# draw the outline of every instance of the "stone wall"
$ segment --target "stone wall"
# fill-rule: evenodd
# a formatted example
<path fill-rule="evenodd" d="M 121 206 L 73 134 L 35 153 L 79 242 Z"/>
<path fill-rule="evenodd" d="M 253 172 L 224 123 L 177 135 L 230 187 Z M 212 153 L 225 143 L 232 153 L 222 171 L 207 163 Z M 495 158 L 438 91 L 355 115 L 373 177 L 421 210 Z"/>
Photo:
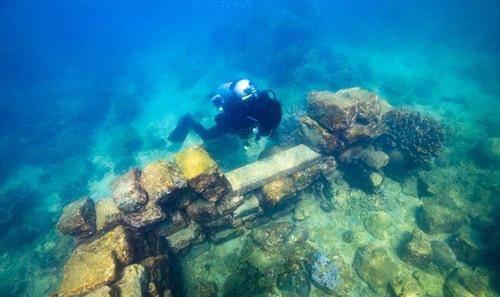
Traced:
<path fill-rule="evenodd" d="M 60 232 L 75 237 L 77 245 L 64 267 L 63 278 L 57 296 L 171 296 L 175 277 L 170 270 L 171 259 L 186 255 L 193 246 L 206 241 L 218 244 L 246 233 L 255 226 L 269 221 L 270 217 L 287 213 L 294 207 L 296 193 L 303 190 L 323 175 L 329 174 L 337 167 L 334 158 L 322 156 L 304 145 L 299 145 L 225 174 L 202 147 L 189 148 L 175 155 L 174 162 L 162 160 L 149 164 L 142 169 L 135 168 L 115 180 L 112 185 L 113 195 L 96 203 L 86 196 L 66 206 L 57 225 Z"/>

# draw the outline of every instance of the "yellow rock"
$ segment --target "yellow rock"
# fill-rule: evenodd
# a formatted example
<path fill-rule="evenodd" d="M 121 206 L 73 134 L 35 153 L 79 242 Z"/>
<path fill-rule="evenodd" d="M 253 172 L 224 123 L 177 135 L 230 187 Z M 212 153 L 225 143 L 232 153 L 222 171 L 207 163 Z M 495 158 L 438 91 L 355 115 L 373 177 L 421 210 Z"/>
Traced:
<path fill-rule="evenodd" d="M 117 279 L 117 262 L 112 251 L 108 249 L 103 249 L 96 245 L 79 246 L 73 253 L 64 267 L 63 279 L 59 291 L 59 296 L 74 296 L 88 293 L 99 287 L 110 284 Z"/>
<path fill-rule="evenodd" d="M 131 263 L 133 259 L 133 251 L 130 236 L 128 231 L 121 225 L 108 232 L 103 235 L 99 238 L 94 241 L 87 243 L 82 244 L 79 248 L 92 248 L 98 250 L 108 250 L 112 252 L 115 256 L 118 261 L 123 265 Z"/>
<path fill-rule="evenodd" d="M 204 149 L 201 146 L 188 148 L 176 154 L 174 157 L 175 162 L 180 169 L 184 176 L 189 180 L 193 179 L 203 174 L 212 172 L 217 169 L 217 164 Z"/>
<path fill-rule="evenodd" d="M 85 295 L 84 297 L 111 297 L 115 296 L 113 289 L 108 286 L 104 286 L 90 293 Z"/>
<path fill-rule="evenodd" d="M 267 184 L 262 187 L 262 191 L 266 202 L 269 206 L 274 206 L 282 202 L 284 198 L 290 197 L 295 191 L 294 185 L 292 179 L 288 177 L 283 177 L 285 178 L 280 178 L 272 182 Z"/>
<path fill-rule="evenodd" d="M 121 214 L 119 210 L 114 202 L 112 198 L 103 199 L 96 204 L 96 224 L 98 233 L 109 230 L 119 224 L 121 220 Z"/>
<path fill-rule="evenodd" d="M 186 186 L 186 180 L 182 176 L 177 167 L 173 164 L 164 160 L 160 160 L 149 164 L 143 169 L 141 177 L 141 186 L 148 194 L 150 199 L 157 200 L 162 199 L 175 190 Z"/>

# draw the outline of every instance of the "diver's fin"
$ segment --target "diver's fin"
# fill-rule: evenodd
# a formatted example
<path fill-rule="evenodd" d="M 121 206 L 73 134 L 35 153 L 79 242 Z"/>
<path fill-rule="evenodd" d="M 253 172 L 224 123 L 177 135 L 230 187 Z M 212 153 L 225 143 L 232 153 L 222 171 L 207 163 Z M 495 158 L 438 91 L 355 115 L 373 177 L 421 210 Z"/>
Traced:
<path fill-rule="evenodd" d="M 191 119 L 190 115 L 185 115 L 187 116 L 182 117 L 178 123 L 176 127 L 170 134 L 167 139 L 171 141 L 172 142 L 179 143 L 184 141 L 188 134 L 190 130 L 190 127 Z"/>

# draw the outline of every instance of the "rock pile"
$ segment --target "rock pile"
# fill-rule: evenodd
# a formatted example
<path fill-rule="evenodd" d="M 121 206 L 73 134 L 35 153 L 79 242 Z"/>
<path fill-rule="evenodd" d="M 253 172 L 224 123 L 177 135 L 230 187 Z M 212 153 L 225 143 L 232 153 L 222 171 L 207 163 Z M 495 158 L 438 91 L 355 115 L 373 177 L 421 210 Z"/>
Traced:
<path fill-rule="evenodd" d="M 185 255 L 195 245 L 208 240 L 217 244 L 245 233 L 256 225 L 268 221 L 267 211 L 292 205 L 293 198 L 297 192 L 303 190 L 321 176 L 335 170 L 335 160 L 330 157 L 323 158 L 305 146 L 299 146 L 261 160 L 257 163 L 224 175 L 217 164 L 202 147 L 189 148 L 177 154 L 174 163 L 164 160 L 155 161 L 141 169 L 135 168 L 115 180 L 112 186 L 113 192 L 112 197 L 101 200 L 96 204 L 89 198 L 83 198 L 67 205 L 56 227 L 63 233 L 77 238 L 77 245 L 65 266 L 58 296 L 145 296 L 171 296 L 171 253 L 175 257 Z M 265 172 L 254 171 L 265 167 Z M 287 166 L 269 166 L 275 163 Z M 269 238 L 264 234 L 263 239 Z"/>

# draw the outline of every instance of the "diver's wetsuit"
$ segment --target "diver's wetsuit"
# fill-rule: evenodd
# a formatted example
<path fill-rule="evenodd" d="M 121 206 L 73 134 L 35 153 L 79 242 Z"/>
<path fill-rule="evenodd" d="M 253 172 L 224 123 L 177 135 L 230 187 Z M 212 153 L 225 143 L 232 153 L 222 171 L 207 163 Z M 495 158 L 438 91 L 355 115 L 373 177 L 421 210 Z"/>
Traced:
<path fill-rule="evenodd" d="M 193 119 L 189 114 L 181 118 L 177 126 L 167 138 L 173 142 L 183 142 L 191 129 L 200 136 L 203 140 L 211 140 L 228 133 L 238 134 L 243 138 L 248 138 L 252 134 L 252 129 L 258 127 L 259 131 L 257 139 L 261 136 L 265 136 L 269 135 L 270 131 L 265 131 L 259 124 L 265 120 L 262 115 L 266 113 L 263 112 L 270 100 L 274 100 L 270 95 L 270 91 L 261 91 L 258 95 L 247 100 L 242 100 L 238 98 L 234 98 L 234 100 L 226 100 L 222 107 L 222 112 L 218 114 L 215 118 L 216 125 L 207 129 Z"/>

